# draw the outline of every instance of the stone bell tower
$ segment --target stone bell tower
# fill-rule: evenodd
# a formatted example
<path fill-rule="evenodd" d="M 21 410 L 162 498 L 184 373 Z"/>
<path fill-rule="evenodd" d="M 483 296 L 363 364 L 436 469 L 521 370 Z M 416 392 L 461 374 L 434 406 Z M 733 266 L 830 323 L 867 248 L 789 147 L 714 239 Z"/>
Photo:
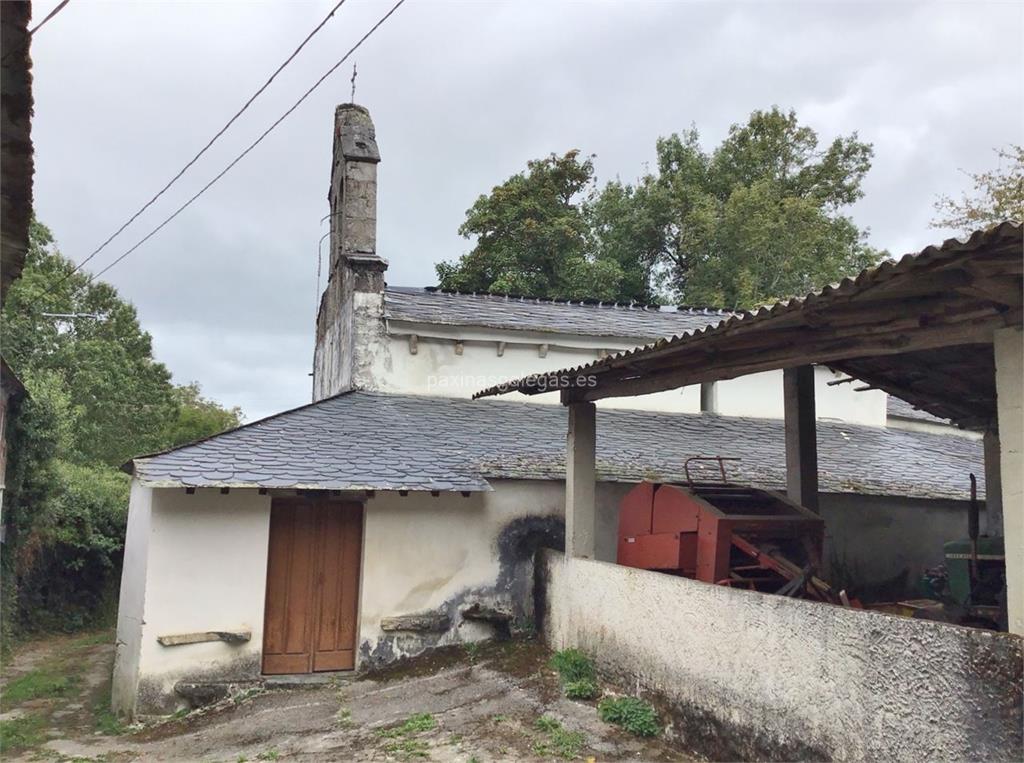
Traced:
<path fill-rule="evenodd" d="M 352 389 L 374 389 L 373 365 L 387 349 L 384 328 L 384 274 L 388 263 L 376 254 L 377 165 L 380 159 L 373 122 L 366 108 L 352 103 L 338 105 L 335 112 L 332 173 L 328 197 L 330 205 L 330 269 L 327 285 L 321 299 L 317 321 L 313 376 L 313 400 L 318 400 Z"/>

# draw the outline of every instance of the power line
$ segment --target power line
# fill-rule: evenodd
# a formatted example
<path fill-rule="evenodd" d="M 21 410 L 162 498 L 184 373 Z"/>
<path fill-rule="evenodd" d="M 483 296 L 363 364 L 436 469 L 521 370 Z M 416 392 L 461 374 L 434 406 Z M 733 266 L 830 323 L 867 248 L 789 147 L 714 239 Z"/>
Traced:
<path fill-rule="evenodd" d="M 62 10 L 71 0 L 62 0 L 43 20 L 28 32 L 29 36 L 33 35 Z"/>
<path fill-rule="evenodd" d="M 71 0 L 63 0 L 38 24 L 26 32 L 26 36 L 24 44 L 6 52 L 0 61 L 5 62 L 10 58 L 16 55 L 20 56 L 26 53 L 29 48 L 34 34 L 59 13 Z"/>
<path fill-rule="evenodd" d="M 312 30 L 292 53 L 270 76 L 266 81 L 227 122 L 177 174 L 109 237 L 70 271 L 55 286 L 78 271 L 111 243 L 119 235 L 152 205 L 204 155 L 212 146 L 268 87 L 280 73 L 284 70 L 306 45 L 326 24 L 347 0 L 340 0 L 316 27 Z"/>
<path fill-rule="evenodd" d="M 406 0 L 398 0 L 385 15 L 380 18 L 359 40 L 356 44 L 306 91 L 303 95 L 252 143 L 211 180 L 148 234 L 105 267 L 88 279 L 90 284 L 134 252 L 187 208 L 225 175 L 258 145 L 282 122 L 294 111 L 369 38 Z"/>

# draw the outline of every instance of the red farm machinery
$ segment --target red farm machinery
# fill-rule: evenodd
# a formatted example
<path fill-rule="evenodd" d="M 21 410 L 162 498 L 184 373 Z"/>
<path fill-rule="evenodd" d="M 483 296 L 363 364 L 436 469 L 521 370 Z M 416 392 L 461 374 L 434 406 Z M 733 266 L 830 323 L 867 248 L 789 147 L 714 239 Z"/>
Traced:
<path fill-rule="evenodd" d="M 721 482 L 689 482 L 685 485 L 644 482 L 632 489 L 620 503 L 617 563 L 627 566 L 660 571 L 721 585 L 840 603 L 830 587 L 815 574 L 820 571 L 824 526 L 823 519 L 778 492 L 727 482 L 721 459 L 717 459 L 722 476 Z"/>

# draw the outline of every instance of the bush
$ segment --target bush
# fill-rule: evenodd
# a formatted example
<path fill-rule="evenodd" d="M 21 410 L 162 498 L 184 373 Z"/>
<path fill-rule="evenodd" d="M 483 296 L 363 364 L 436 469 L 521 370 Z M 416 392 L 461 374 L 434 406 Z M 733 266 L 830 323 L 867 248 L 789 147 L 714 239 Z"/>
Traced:
<path fill-rule="evenodd" d="M 662 729 L 657 713 L 650 704 L 639 699 L 631 697 L 621 697 L 617 698 L 606 698 L 599 703 L 598 710 L 600 718 L 605 722 L 617 725 L 637 736 L 646 737 L 652 737 L 658 735 Z"/>
<path fill-rule="evenodd" d="M 567 649 L 555 653 L 551 659 L 550 664 L 560 675 L 563 684 L 567 684 L 585 681 L 596 683 L 596 671 L 592 660 L 580 650 L 574 649 Z"/>
<path fill-rule="evenodd" d="M 74 630 L 88 626 L 105 624 L 114 611 L 123 546 L 128 502 L 128 476 L 109 466 L 83 466 L 55 460 L 53 490 L 36 508 L 37 515 L 18 549 L 17 572 L 19 623 L 24 630 Z"/>

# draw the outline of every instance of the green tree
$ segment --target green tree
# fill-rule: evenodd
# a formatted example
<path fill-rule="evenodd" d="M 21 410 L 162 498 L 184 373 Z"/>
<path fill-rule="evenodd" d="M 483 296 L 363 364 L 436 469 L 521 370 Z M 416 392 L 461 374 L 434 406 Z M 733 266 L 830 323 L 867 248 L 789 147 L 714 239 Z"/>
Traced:
<path fill-rule="evenodd" d="M 955 200 L 948 196 L 941 196 L 934 204 L 937 216 L 932 220 L 932 227 L 956 229 L 966 236 L 976 230 L 1007 220 L 1024 221 L 1024 148 L 1020 145 L 1011 145 L 1006 148 L 995 150 L 1000 166 L 994 170 L 978 173 L 966 173 L 973 184 L 973 195 L 963 194 L 960 200 Z"/>
<path fill-rule="evenodd" d="M 72 437 L 61 457 L 81 463 L 104 463 L 117 466 L 133 455 L 162 448 L 167 428 L 178 413 L 167 368 L 153 359 L 151 335 L 141 330 L 134 307 L 120 298 L 113 287 L 103 282 L 90 283 L 86 273 L 72 273 L 73 265 L 55 249 L 51 232 L 38 222 L 31 223 L 30 244 L 22 277 L 11 286 L 0 319 L 5 357 L 26 382 L 45 374 L 58 376 L 67 394 L 72 415 Z M 54 318 L 45 313 L 74 314 L 96 317 Z"/>
<path fill-rule="evenodd" d="M 189 384 L 175 387 L 173 393 L 178 406 L 177 416 L 169 422 L 164 439 L 164 447 L 173 447 L 198 440 L 239 426 L 243 415 L 239 406 L 227 410 L 216 402 L 202 396 L 200 384 L 194 381 Z"/>
<path fill-rule="evenodd" d="M 865 236 L 841 210 L 862 197 L 861 182 L 870 165 L 872 148 L 853 135 L 836 139 L 822 151 L 813 129 L 800 125 L 794 112 L 754 111 L 746 124 L 733 126 L 724 142 L 711 153 L 703 151 L 696 129 L 657 140 L 657 172 L 646 175 L 633 187 L 610 182 L 602 191 L 593 208 L 610 205 L 618 215 L 602 214 L 605 223 L 595 230 L 599 250 L 623 248 L 633 241 L 648 268 L 655 286 L 682 303 L 746 308 L 792 295 L 804 294 L 876 262 L 880 254 L 867 245 Z"/>
<path fill-rule="evenodd" d="M 594 171 L 592 158 L 581 159 L 578 151 L 573 150 L 564 155 L 528 162 L 527 171 L 513 176 L 473 203 L 459 232 L 463 237 L 475 239 L 475 247 L 456 262 L 442 262 L 436 266 L 441 287 L 446 289 L 560 298 L 594 298 L 613 299 L 619 295 L 623 272 L 614 260 L 593 257 L 588 219 L 584 208 L 587 192 L 593 188 Z"/>
<path fill-rule="evenodd" d="M 476 201 L 459 233 L 476 239 L 476 247 L 457 261 L 437 265 L 442 288 L 560 298 L 651 302 L 668 300 L 741 309 L 814 290 L 876 263 L 882 254 L 867 245 L 866 236 L 843 211 L 863 196 L 862 181 L 871 164 L 872 147 L 851 134 L 821 147 L 815 130 L 799 123 L 795 113 L 773 109 L 753 112 L 746 123 L 734 125 L 725 140 L 711 152 L 703 150 L 696 128 L 656 140 L 657 168 L 631 184 L 615 180 L 596 191 L 592 158 L 581 160 L 577 151 L 528 163 L 528 171 L 514 176 Z"/>
<path fill-rule="evenodd" d="M 30 230 L 30 246 L 23 275 L 10 289 L 0 317 L 4 355 L 21 377 L 29 394 L 8 421 L 9 457 L 3 516 L 7 537 L 0 563 L 2 589 L 0 623 L 5 644 L 16 631 L 71 629 L 103 621 L 113 613 L 123 548 L 128 501 L 128 476 L 117 469 L 127 458 L 207 436 L 239 424 L 240 409 L 227 410 L 201 396 L 198 382 L 174 388 L 167 369 L 153 359 L 151 338 L 139 326 L 135 310 L 106 283 L 92 283 L 57 252 L 50 231 L 34 221 Z M 44 313 L 87 314 L 95 317 L 55 318 Z"/>

